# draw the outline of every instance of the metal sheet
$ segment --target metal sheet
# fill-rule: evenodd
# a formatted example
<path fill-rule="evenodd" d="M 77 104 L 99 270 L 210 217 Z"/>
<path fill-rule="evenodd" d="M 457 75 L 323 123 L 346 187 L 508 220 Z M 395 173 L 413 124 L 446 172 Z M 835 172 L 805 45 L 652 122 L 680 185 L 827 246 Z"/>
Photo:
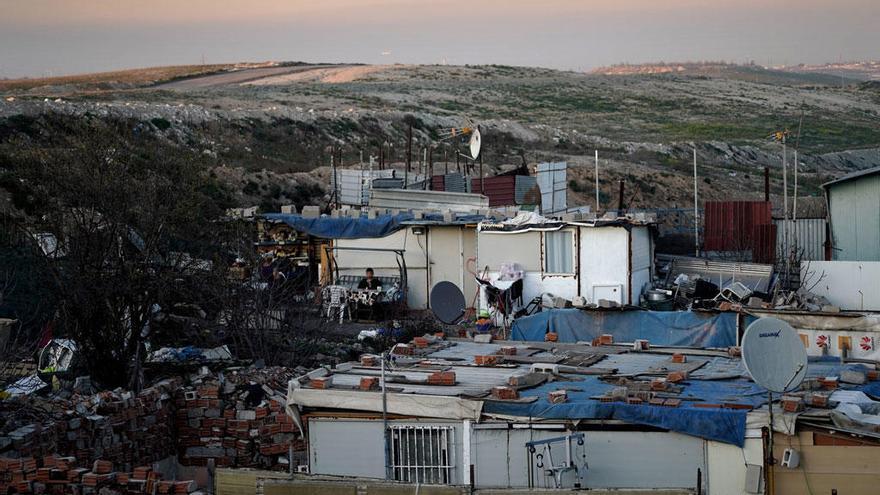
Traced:
<path fill-rule="evenodd" d="M 515 183 L 515 203 L 518 205 L 539 205 L 542 200 L 536 177 L 526 176 L 516 176 Z"/>
<path fill-rule="evenodd" d="M 824 261 L 825 255 L 826 221 L 820 218 L 810 218 L 794 220 L 773 219 L 776 226 L 776 247 L 777 253 L 782 253 L 785 245 L 784 232 L 788 232 L 788 245 L 795 250 L 797 258 L 806 261 Z M 787 228 L 782 227 L 787 224 Z"/>
<path fill-rule="evenodd" d="M 443 211 L 468 212 L 488 208 L 490 203 L 487 197 L 476 194 L 455 193 L 442 191 L 428 191 L 417 189 L 376 189 L 371 192 L 369 206 L 377 208 L 408 209 L 412 208 Z"/>
<path fill-rule="evenodd" d="M 554 163 L 540 163 L 537 167 L 537 182 L 542 195 L 541 209 L 543 215 L 559 212 L 563 212 L 567 210 L 567 162 L 556 162 Z"/>
<path fill-rule="evenodd" d="M 515 184 L 516 176 L 495 176 L 483 178 L 478 177 L 471 180 L 471 188 L 474 192 L 486 195 L 489 199 L 489 207 L 504 206 L 510 206 L 515 204 Z"/>
<path fill-rule="evenodd" d="M 771 228 L 772 224 L 772 203 L 760 201 L 710 201 L 705 203 L 705 224 L 703 248 L 707 251 L 720 251 L 735 252 L 748 251 L 752 252 L 754 261 L 767 262 L 772 262 L 774 258 L 776 240 Z"/>
<path fill-rule="evenodd" d="M 677 275 L 682 273 L 690 275 L 698 274 L 705 280 L 710 281 L 722 288 L 735 281 L 739 281 L 753 290 L 767 292 L 773 276 L 773 265 L 765 264 L 712 261 L 698 258 L 675 257 L 672 261 L 667 281 L 671 282 Z"/>

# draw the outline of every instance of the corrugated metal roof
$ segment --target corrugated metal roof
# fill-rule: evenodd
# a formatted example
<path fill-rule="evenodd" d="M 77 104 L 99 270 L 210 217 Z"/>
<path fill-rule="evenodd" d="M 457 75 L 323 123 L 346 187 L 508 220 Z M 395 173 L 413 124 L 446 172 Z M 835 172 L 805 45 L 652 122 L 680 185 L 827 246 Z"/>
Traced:
<path fill-rule="evenodd" d="M 490 204 L 488 198 L 482 195 L 441 191 L 430 191 L 414 189 L 374 189 L 370 194 L 369 206 L 377 208 L 404 209 L 421 209 L 459 211 L 470 211 L 488 208 Z"/>
<path fill-rule="evenodd" d="M 829 186 L 859 178 L 880 173 L 880 166 L 875 167 L 847 174 L 835 180 L 827 182 L 822 185 L 823 188 L 828 188 Z"/>

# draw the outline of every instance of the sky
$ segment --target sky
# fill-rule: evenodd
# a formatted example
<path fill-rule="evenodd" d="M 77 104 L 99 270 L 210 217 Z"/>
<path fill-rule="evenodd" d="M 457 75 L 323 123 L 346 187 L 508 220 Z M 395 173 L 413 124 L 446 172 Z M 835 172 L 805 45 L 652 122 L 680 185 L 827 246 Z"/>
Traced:
<path fill-rule="evenodd" d="M 722 60 L 773 65 L 880 59 L 880 0 L 556 0 L 0 0 L 0 77 L 36 77 L 164 65 L 268 61 L 399 63 L 502 64 L 584 70 L 612 64 L 668 61 Z"/>

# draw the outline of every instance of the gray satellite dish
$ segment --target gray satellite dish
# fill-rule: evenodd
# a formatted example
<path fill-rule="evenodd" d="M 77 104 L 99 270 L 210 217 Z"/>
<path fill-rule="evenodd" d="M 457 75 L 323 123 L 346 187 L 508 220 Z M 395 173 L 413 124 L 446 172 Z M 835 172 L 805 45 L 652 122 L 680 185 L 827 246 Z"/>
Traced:
<path fill-rule="evenodd" d="M 747 327 L 741 343 L 743 361 L 746 369 L 756 383 L 771 392 L 783 393 L 798 388 L 805 378 L 807 370 L 807 354 L 802 341 L 792 327 L 787 323 L 779 319 L 767 317 L 758 319 Z"/>
<path fill-rule="evenodd" d="M 469 145 L 471 156 L 475 161 L 479 156 L 481 148 L 481 134 L 478 127 L 476 128 L 471 135 L 469 142 Z"/>
<path fill-rule="evenodd" d="M 459 288 L 454 284 L 448 281 L 441 281 L 432 288 L 430 295 L 430 302 L 431 308 L 436 317 L 442 322 L 448 324 L 454 324 L 458 322 L 464 314 L 466 310 L 466 302 L 463 294 Z"/>

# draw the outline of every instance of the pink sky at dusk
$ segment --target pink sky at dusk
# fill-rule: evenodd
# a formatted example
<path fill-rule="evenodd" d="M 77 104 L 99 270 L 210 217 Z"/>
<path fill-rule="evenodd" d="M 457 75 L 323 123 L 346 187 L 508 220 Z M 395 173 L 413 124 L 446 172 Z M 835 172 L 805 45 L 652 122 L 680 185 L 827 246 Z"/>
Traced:
<path fill-rule="evenodd" d="M 705 60 L 754 61 L 773 64 L 880 58 L 880 3 L 876 0 L 783 0 L 775 2 L 752 0 L 355 0 L 0 0 L 0 77 L 37 76 L 158 65 L 235 61 L 296 60 L 319 62 L 412 63 L 493 63 L 582 69 L 622 62 Z"/>

